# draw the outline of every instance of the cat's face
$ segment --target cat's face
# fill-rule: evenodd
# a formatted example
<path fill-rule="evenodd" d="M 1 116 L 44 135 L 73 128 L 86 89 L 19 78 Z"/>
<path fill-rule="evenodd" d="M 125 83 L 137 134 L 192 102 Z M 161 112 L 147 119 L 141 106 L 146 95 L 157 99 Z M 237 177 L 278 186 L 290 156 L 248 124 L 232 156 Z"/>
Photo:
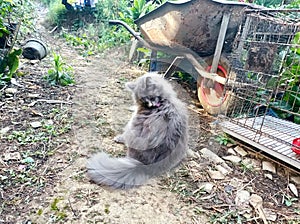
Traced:
<path fill-rule="evenodd" d="M 142 76 L 135 80 L 136 81 L 126 83 L 126 87 L 133 93 L 133 97 L 136 102 L 142 106 L 147 108 L 160 107 L 163 103 L 163 101 L 169 98 L 170 94 L 172 95 L 172 90 L 169 94 L 167 91 L 170 87 L 166 80 L 165 80 L 157 75 L 153 74 L 147 74 L 143 76 Z"/>

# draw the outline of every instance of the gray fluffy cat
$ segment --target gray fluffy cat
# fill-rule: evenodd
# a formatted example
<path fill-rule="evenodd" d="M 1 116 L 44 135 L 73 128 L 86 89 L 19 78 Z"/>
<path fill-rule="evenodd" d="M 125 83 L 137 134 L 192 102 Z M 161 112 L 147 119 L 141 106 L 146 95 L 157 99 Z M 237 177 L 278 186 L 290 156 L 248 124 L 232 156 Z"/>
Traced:
<path fill-rule="evenodd" d="M 148 179 L 166 172 L 180 164 L 187 154 L 188 118 L 185 106 L 177 97 L 171 85 L 164 79 L 155 74 L 149 73 L 140 77 L 133 82 L 126 83 L 126 87 L 133 93 L 133 99 L 136 105 L 136 110 L 131 119 L 126 126 L 123 134 L 117 137 L 117 140 L 123 142 L 128 149 L 127 156 L 123 158 L 111 158 L 105 153 L 99 153 L 92 156 L 87 163 L 88 175 L 91 180 L 98 184 L 104 184 L 116 188 L 132 188 L 144 184 Z"/>

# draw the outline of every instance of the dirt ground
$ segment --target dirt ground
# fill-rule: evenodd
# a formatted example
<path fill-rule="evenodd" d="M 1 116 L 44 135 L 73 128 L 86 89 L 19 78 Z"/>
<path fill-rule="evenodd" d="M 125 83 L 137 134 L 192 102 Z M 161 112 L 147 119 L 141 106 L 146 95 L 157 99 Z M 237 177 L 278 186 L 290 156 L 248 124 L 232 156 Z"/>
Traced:
<path fill-rule="evenodd" d="M 69 46 L 62 40 L 49 33 L 44 27 L 37 27 L 50 49 L 60 54 L 66 62 L 74 67 L 76 83 L 74 86 L 66 87 L 50 86 L 42 77 L 51 66 L 51 54 L 40 62 L 23 60 L 19 70 L 26 75 L 17 79 L 19 86 L 13 85 L 3 87 L 0 92 L 1 106 L 0 146 L 1 150 L 0 171 L 1 186 L 0 193 L 0 223 L 162 223 L 266 223 L 249 204 L 242 210 L 235 204 L 236 194 L 244 189 L 262 196 L 265 208 L 276 214 L 278 218 L 272 223 L 299 223 L 300 209 L 298 198 L 287 189 L 290 174 L 280 166 L 276 166 L 278 172 L 271 175 L 272 179 L 266 177 L 266 172 L 260 169 L 262 158 L 255 153 L 249 153 L 244 158 L 258 164 L 256 169 L 228 163 L 233 172 L 224 179 L 214 179 L 206 172 L 212 168 L 211 163 L 201 156 L 200 150 L 206 147 L 220 156 L 228 155 L 229 148 L 236 145 L 222 146 L 215 141 L 214 130 L 211 125 L 215 119 L 204 112 L 198 105 L 194 92 L 181 83 L 171 80 L 180 98 L 187 104 L 190 113 L 189 148 L 196 152 L 195 157 L 188 159 L 175 173 L 154 179 L 144 186 L 129 190 L 114 190 L 89 182 L 86 176 L 86 159 L 95 152 L 105 151 L 116 156 L 124 156 L 126 152 L 123 146 L 114 142 L 112 138 L 122 131 L 131 114 L 130 109 L 132 103 L 130 93 L 125 90 L 124 84 L 146 72 L 127 61 L 128 46 L 112 49 L 100 55 L 83 58 L 73 47 Z M 205 192 L 199 187 L 203 183 L 213 184 L 213 190 Z M 284 199 L 289 199 L 291 204 L 283 204 Z M 33 125 L 40 122 L 38 126 Z"/>
<path fill-rule="evenodd" d="M 135 189 L 124 191 L 115 191 L 90 183 L 85 175 L 85 169 L 86 159 L 94 152 L 103 150 L 116 155 L 125 155 L 126 151 L 123 146 L 113 142 L 113 137 L 122 131 L 131 114 L 129 109 L 132 103 L 131 96 L 124 88 L 125 82 L 131 80 L 146 72 L 127 62 L 126 58 L 128 53 L 125 47 L 117 48 L 98 56 L 86 58 L 79 56 L 77 51 L 54 36 L 47 35 L 47 31 L 42 26 L 38 29 L 49 50 L 60 54 L 66 62 L 72 66 L 75 72 L 76 85 L 71 87 L 58 87 L 48 85 L 42 77 L 51 66 L 51 54 L 40 62 L 23 60 L 19 69 L 27 75 L 17 80 L 20 86 L 4 87 L 1 91 L 1 128 L 8 128 L 9 132 L 2 134 L 1 143 L 1 176 L 4 182 L 1 193 L 3 201 L 0 216 L 0 223 L 50 223 L 54 222 L 69 223 L 164 223 L 166 219 L 171 223 L 177 223 L 192 222 L 193 214 L 191 206 L 179 200 L 174 193 L 160 187 L 159 180 L 152 180 L 148 185 Z M 43 133 L 47 123 L 52 123 L 61 129 L 68 129 L 46 143 L 35 138 L 31 140 L 25 135 L 34 136 Z M 194 149 L 201 139 L 198 128 L 200 120 L 195 114 L 194 126 L 191 130 L 193 135 L 190 147 Z M 189 94 L 177 84 L 186 101 L 191 101 Z M 31 123 L 41 121 L 42 127 L 32 128 Z M 25 162 L 28 158 L 33 159 L 32 165 Z M 15 89 L 17 93 L 11 93 L 6 89 Z M 14 178 L 10 175 L 14 171 Z"/>

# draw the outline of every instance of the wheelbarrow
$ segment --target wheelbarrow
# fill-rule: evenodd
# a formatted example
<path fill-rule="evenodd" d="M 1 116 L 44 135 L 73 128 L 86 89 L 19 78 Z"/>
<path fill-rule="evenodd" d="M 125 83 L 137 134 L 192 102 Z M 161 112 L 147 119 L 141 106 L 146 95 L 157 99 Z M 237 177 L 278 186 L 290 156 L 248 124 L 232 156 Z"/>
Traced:
<path fill-rule="evenodd" d="M 140 33 L 135 32 L 132 28 L 122 21 L 116 20 L 111 20 L 109 24 L 121 25 L 125 27 L 139 42 L 147 48 L 151 48 L 154 55 L 156 51 L 160 51 L 176 56 L 164 75 L 168 76 L 178 67 L 183 67 L 187 69 L 191 67 L 195 70 L 191 74 L 197 82 L 198 90 L 198 98 L 204 109 L 211 114 L 217 114 L 226 110 L 230 103 L 230 93 L 224 93 L 224 85 L 230 83 L 231 80 L 227 78 L 230 65 L 226 56 L 232 52 L 233 44 L 239 28 L 245 19 L 244 14 L 246 9 L 260 9 L 261 7 L 255 5 L 244 3 L 228 1 L 204 0 L 180 0 L 182 1 L 167 2 L 135 21 L 139 28 Z M 150 63 L 150 70 L 155 70 L 155 60 Z M 181 64 L 185 59 L 188 63 Z"/>

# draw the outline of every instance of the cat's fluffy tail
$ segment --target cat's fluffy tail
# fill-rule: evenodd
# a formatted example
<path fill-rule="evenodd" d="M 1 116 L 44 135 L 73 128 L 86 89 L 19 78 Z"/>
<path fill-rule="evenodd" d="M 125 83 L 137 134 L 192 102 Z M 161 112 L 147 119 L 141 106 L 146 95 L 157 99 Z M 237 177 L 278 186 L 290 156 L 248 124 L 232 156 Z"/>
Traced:
<path fill-rule="evenodd" d="M 143 184 L 149 179 L 153 177 L 161 174 L 169 170 L 179 164 L 182 159 L 183 159 L 184 155 L 182 153 L 182 158 L 179 158 L 177 153 L 176 155 L 177 159 L 169 158 L 173 155 L 168 158 L 153 164 L 146 165 L 134 159 L 129 157 L 119 158 L 113 158 L 102 152 L 94 155 L 89 159 L 87 163 L 88 175 L 91 180 L 98 184 L 103 184 L 115 188 L 126 189 L 130 188 L 137 187 Z"/>

